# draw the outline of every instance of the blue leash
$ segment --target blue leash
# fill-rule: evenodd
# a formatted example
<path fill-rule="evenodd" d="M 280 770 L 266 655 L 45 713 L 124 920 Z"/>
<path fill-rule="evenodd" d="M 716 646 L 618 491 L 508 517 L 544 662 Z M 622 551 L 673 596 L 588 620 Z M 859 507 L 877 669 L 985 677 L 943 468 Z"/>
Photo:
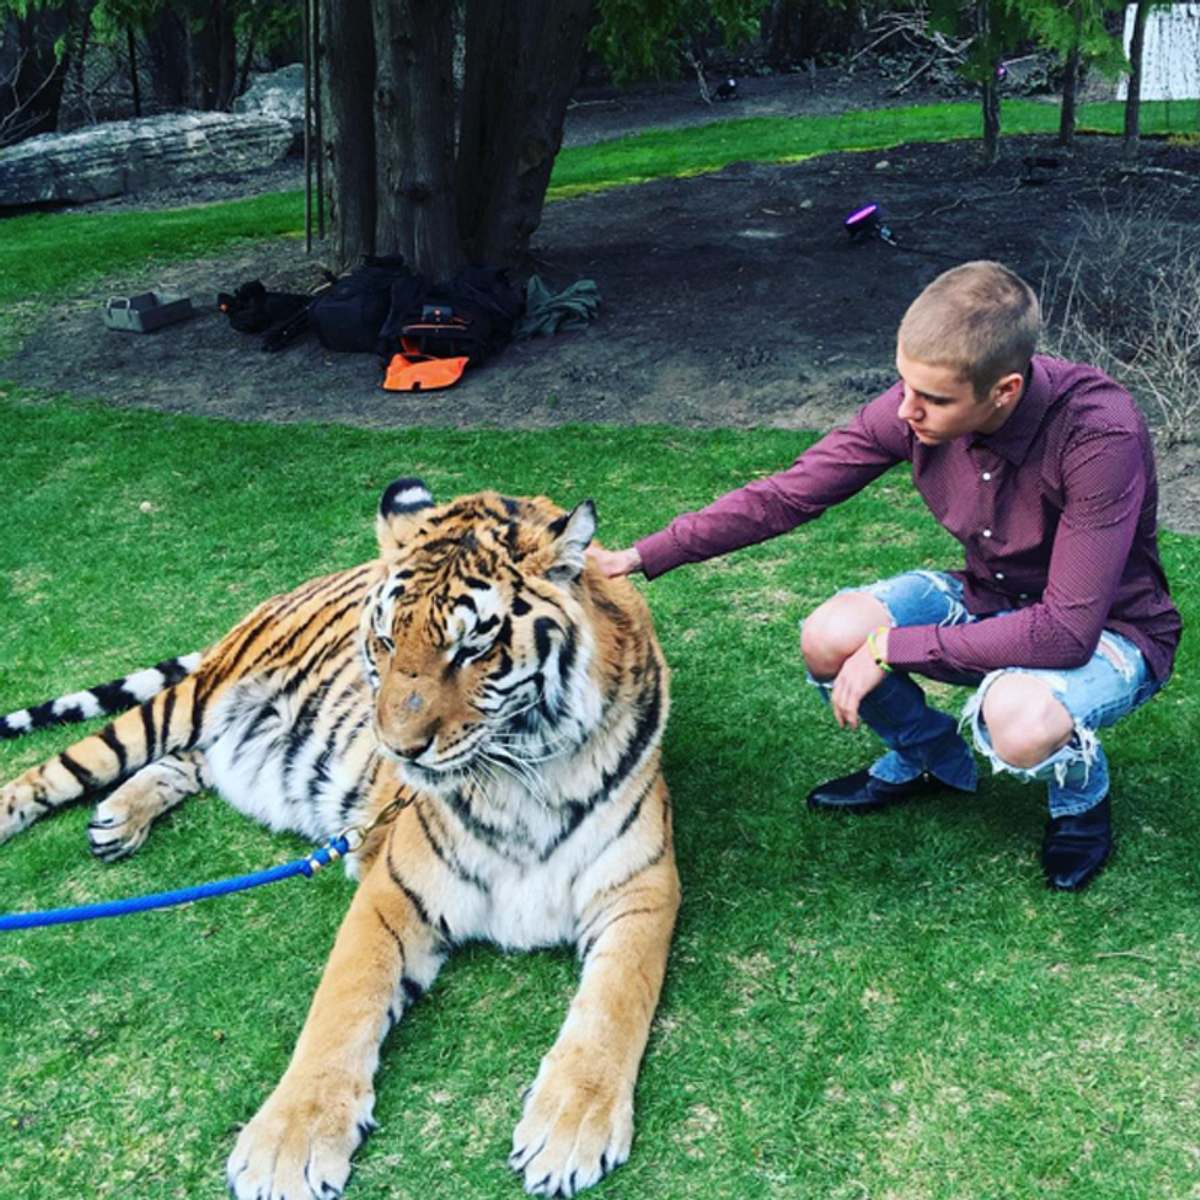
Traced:
<path fill-rule="evenodd" d="M 130 913 L 169 907 L 249 889 L 299 875 L 311 878 L 318 870 L 348 853 L 351 848 L 349 838 L 344 834 L 340 834 L 305 858 L 262 871 L 215 881 L 183 889 L 81 906 L 26 913 L 0 914 L 0 932 L 70 923 L 121 916 Z"/>

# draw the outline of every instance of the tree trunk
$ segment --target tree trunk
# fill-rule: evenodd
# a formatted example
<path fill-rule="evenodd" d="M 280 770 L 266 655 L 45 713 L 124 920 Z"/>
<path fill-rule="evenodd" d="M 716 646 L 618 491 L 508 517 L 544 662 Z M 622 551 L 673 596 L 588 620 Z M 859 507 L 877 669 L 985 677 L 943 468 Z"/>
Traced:
<path fill-rule="evenodd" d="M 218 49 L 217 88 L 217 101 L 216 108 L 222 111 L 230 111 L 237 94 L 237 77 L 236 4 L 231 0 L 219 0 L 213 4 L 213 10 L 220 13 L 221 21 Z"/>
<path fill-rule="evenodd" d="M 849 55 L 864 42 L 865 33 L 878 14 L 879 6 L 854 3 L 831 6 L 828 0 L 773 0 L 764 8 L 760 21 L 761 38 L 767 61 L 776 67 L 785 68 L 811 61 L 819 55 Z"/>
<path fill-rule="evenodd" d="M 441 0 L 373 0 L 376 75 L 375 80 L 376 212 L 375 243 L 377 253 L 401 254 L 420 271 L 438 280 L 454 273 L 463 261 L 457 233 L 453 172 L 455 113 L 453 75 L 453 6 Z"/>
<path fill-rule="evenodd" d="M 983 143 L 984 163 L 991 165 L 998 161 L 999 154 L 1000 114 L 999 95 L 996 81 L 994 77 L 984 79 L 982 87 Z"/>
<path fill-rule="evenodd" d="M 801 22 L 798 10 L 800 0 L 771 0 L 764 10 L 760 22 L 760 33 L 767 60 L 775 66 L 782 66 L 801 61 L 805 58 L 800 30 Z"/>
<path fill-rule="evenodd" d="M 91 32 L 91 11 L 94 5 L 89 4 L 80 15 L 79 31 L 73 65 L 76 97 L 83 98 L 86 87 L 85 67 Z"/>
<path fill-rule="evenodd" d="M 135 31 L 132 25 L 126 27 L 127 50 L 134 117 L 139 119 L 142 115 L 142 107 Z"/>
<path fill-rule="evenodd" d="M 1145 27 L 1152 0 L 1138 0 L 1131 39 L 1129 55 L 1131 67 L 1124 117 L 1124 132 L 1123 155 L 1127 160 L 1135 159 L 1139 152 L 1142 67 Z"/>
<path fill-rule="evenodd" d="M 323 61 L 321 97 L 323 113 L 323 153 L 325 161 L 326 207 L 332 230 L 329 258 L 335 271 L 350 267 L 360 255 L 375 253 L 376 185 L 374 95 L 375 89 L 375 55 L 371 0 L 334 0 L 321 4 L 320 38 Z"/>
<path fill-rule="evenodd" d="M 226 111 L 231 107 L 236 83 L 236 47 L 233 5 L 225 0 L 211 0 L 204 7 L 204 14 L 198 26 L 188 25 L 188 56 L 192 107 L 207 111 Z"/>
<path fill-rule="evenodd" d="M 458 225 L 466 254 L 471 260 L 509 266 L 520 261 L 540 220 L 551 170 L 561 143 L 567 103 L 578 74 L 592 10 L 591 0 L 522 0 L 518 4 L 493 1 L 467 5 L 465 72 L 457 169 Z"/>
<path fill-rule="evenodd" d="M 160 107 L 173 110 L 187 107 L 191 96 L 186 18 L 169 9 L 163 9 L 153 24 L 147 30 L 145 36 L 149 58 L 150 76 L 155 100 Z"/>
<path fill-rule="evenodd" d="M 1073 144 L 1076 123 L 1077 103 L 1077 90 L 1081 57 L 1079 42 L 1076 40 L 1069 51 L 1064 70 L 1063 89 L 1060 110 L 1060 124 L 1058 138 L 1059 145 L 1070 148 Z"/>
<path fill-rule="evenodd" d="M 767 61 L 778 67 L 787 67 L 806 62 L 820 52 L 847 54 L 853 39 L 853 14 L 844 9 L 833 10 L 819 0 L 772 0 L 763 12 L 760 24 L 762 40 Z"/>
<path fill-rule="evenodd" d="M 363 254 L 399 254 L 429 279 L 444 280 L 468 260 L 504 266 L 521 262 L 540 219 L 553 161 L 560 146 L 567 103 L 577 81 L 592 10 L 592 0 L 473 0 L 465 6 L 463 93 L 456 110 L 454 79 L 454 5 L 443 0 L 323 0 L 321 18 L 327 195 L 333 231 L 330 258 L 341 269 Z"/>
<path fill-rule="evenodd" d="M 218 50 L 219 24 L 215 27 L 210 20 L 206 19 L 197 27 L 190 22 L 186 23 L 186 36 L 189 90 L 188 104 L 191 108 L 208 111 L 215 107 L 216 95 L 215 82 L 218 70 Z"/>
<path fill-rule="evenodd" d="M 249 77 L 254 65 L 257 48 L 257 39 L 261 22 L 254 21 L 247 32 L 240 66 L 238 70 L 237 79 L 234 91 L 234 96 L 240 96 L 246 91 L 249 83 Z"/>
<path fill-rule="evenodd" d="M 981 55 L 981 87 L 983 150 L 984 162 L 989 165 L 996 163 L 999 155 L 1000 109 L 999 104 L 999 95 L 994 65 L 991 61 L 991 0 L 976 0 L 976 32 Z"/>

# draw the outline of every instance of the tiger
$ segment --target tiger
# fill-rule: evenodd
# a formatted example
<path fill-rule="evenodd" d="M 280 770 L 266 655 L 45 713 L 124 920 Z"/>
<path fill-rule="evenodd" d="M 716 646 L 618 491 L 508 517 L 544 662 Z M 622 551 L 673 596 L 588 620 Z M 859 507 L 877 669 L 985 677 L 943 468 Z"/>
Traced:
<path fill-rule="evenodd" d="M 526 1092 L 507 1160 L 529 1194 L 572 1196 L 627 1160 L 633 1138 L 633 1091 L 662 984 L 681 893 L 660 750 L 669 706 L 669 673 L 644 600 L 627 580 L 606 578 L 586 553 L 597 524 L 590 499 L 566 512 L 544 497 L 514 498 L 487 491 L 438 504 L 424 481 L 403 477 L 384 490 L 376 518 L 379 557 L 268 599 L 198 657 L 167 661 L 118 683 L 9 716 L 7 732 L 83 717 L 150 691 L 108 725 L 0 788 L 0 843 L 60 806 L 122 780 L 95 808 L 88 838 L 100 858 L 117 858 L 138 849 L 156 817 L 206 786 L 271 828 L 324 840 L 349 827 L 371 830 L 345 859 L 356 888 L 288 1065 L 273 1092 L 241 1129 L 227 1164 L 227 1186 L 236 1200 L 324 1200 L 344 1194 L 354 1153 L 374 1126 L 374 1078 L 386 1033 L 430 987 L 452 949 L 474 939 L 522 950 L 573 942 L 581 965 L 578 988 L 559 1033 Z"/>

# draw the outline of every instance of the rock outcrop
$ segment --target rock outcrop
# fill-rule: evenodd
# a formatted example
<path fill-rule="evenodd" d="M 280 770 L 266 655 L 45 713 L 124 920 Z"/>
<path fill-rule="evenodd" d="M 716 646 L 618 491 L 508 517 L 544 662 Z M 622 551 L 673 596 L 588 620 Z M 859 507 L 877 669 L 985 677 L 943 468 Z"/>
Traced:
<path fill-rule="evenodd" d="M 301 150 L 303 145 L 305 110 L 304 71 L 302 64 L 293 64 L 271 72 L 257 75 L 244 94 L 234 101 L 234 111 L 241 113 L 258 113 L 287 120 L 291 126 L 293 134 L 293 150 Z"/>
<path fill-rule="evenodd" d="M 283 117 L 257 113 L 203 113 L 191 112 L 107 123 L 65 134 L 43 134 L 0 151 L 0 208 L 50 203 L 82 203 L 200 179 L 212 175 L 238 174 L 269 166 L 287 154 L 293 138 L 291 124 Z"/>

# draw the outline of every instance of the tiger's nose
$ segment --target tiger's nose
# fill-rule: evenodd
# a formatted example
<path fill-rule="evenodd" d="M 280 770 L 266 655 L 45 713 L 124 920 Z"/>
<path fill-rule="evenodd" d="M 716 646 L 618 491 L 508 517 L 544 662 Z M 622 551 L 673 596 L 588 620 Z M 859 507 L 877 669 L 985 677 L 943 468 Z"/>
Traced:
<path fill-rule="evenodd" d="M 393 744 L 391 748 L 397 756 L 412 761 L 418 760 L 433 744 L 435 736 L 431 736 L 423 742 L 405 746 Z"/>

